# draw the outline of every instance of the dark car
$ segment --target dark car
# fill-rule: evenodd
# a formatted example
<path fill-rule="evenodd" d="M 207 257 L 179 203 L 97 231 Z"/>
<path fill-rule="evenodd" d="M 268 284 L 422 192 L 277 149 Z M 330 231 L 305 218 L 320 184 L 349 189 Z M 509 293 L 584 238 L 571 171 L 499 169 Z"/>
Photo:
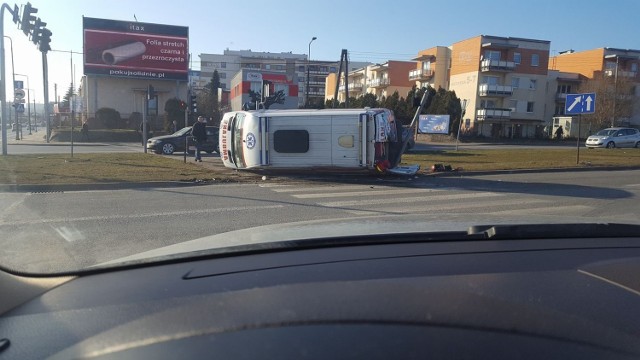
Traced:
<path fill-rule="evenodd" d="M 159 136 L 148 139 L 146 148 L 158 154 L 164 154 L 168 155 L 178 151 L 185 151 L 185 142 L 188 142 L 187 147 L 189 148 L 188 152 L 192 154 L 195 150 L 194 144 L 191 135 L 191 126 L 179 130 L 172 134 L 171 135 Z M 207 137 L 207 141 L 202 147 L 202 151 L 209 153 L 218 152 L 218 138 L 219 128 L 214 126 L 206 126 Z"/>

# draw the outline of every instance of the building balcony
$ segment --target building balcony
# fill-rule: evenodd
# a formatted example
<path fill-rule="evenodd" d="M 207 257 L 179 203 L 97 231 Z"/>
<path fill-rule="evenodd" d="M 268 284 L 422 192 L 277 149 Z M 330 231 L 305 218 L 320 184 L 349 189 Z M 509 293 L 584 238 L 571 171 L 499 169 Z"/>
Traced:
<path fill-rule="evenodd" d="M 503 119 L 507 120 L 511 118 L 511 109 L 497 108 L 493 109 L 488 108 L 484 109 L 478 109 L 476 113 L 477 120 L 496 119 Z"/>
<path fill-rule="evenodd" d="M 484 72 L 498 71 L 507 72 L 515 70 L 515 66 L 516 66 L 515 62 L 489 59 L 481 60 L 481 71 Z"/>
<path fill-rule="evenodd" d="M 377 78 L 369 81 L 369 86 L 375 88 L 381 88 L 386 87 L 390 85 L 389 79 L 385 78 Z"/>
<path fill-rule="evenodd" d="M 622 77 L 629 78 L 636 77 L 638 73 L 633 71 L 628 71 L 618 70 L 617 75 L 618 77 Z M 614 69 L 608 69 L 603 72 L 607 76 L 612 77 L 616 76 L 616 70 Z"/>
<path fill-rule="evenodd" d="M 555 97 L 556 101 L 566 101 L 567 93 L 559 93 L 557 92 Z"/>
<path fill-rule="evenodd" d="M 363 84 L 359 83 L 349 83 L 348 86 L 349 91 L 356 92 L 362 92 L 364 87 Z M 339 92 L 343 92 L 346 90 L 345 85 L 340 85 L 339 88 Z"/>
<path fill-rule="evenodd" d="M 501 85 L 497 85 L 481 84 L 478 91 L 480 96 L 510 96 L 513 94 L 513 90 L 512 86 Z"/>
<path fill-rule="evenodd" d="M 420 81 L 427 80 L 431 79 L 434 75 L 434 74 L 433 70 L 429 69 L 418 69 L 414 70 L 409 71 L 409 80 L 412 81 Z"/>

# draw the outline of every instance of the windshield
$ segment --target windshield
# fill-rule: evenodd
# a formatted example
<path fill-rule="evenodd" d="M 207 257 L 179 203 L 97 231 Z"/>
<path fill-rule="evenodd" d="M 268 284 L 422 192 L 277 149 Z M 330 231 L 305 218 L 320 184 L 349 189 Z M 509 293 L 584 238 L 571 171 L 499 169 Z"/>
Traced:
<path fill-rule="evenodd" d="M 175 132 L 173 135 L 176 135 L 181 136 L 189 133 L 191 129 L 191 127 L 185 127 Z"/>
<path fill-rule="evenodd" d="M 612 136 L 618 131 L 614 129 L 606 129 L 604 130 L 599 131 L 596 135 L 601 136 Z"/>
<path fill-rule="evenodd" d="M 355 229 L 349 221 L 359 221 L 358 233 L 379 233 L 382 229 L 436 229 L 443 222 L 465 229 L 469 224 L 587 222 L 640 222 L 640 139 L 634 136 L 590 137 L 615 134 L 611 128 L 640 129 L 640 50 L 636 35 L 640 2 L 626 1 L 614 18 L 604 16 L 611 3 L 597 0 L 576 4 L 547 0 L 506 4 L 502 1 L 423 2 L 415 0 L 389 2 L 205 2 L 134 1 L 120 7 L 104 1 L 30 1 L 4 6 L 0 104 L 2 121 L 0 169 L 0 268 L 17 273 L 38 274 L 79 273 L 93 268 L 116 268 L 129 261 L 155 264 L 159 259 L 189 258 L 195 252 L 261 244 L 303 234 L 305 239 L 346 234 Z M 598 19 L 598 26 L 561 26 L 567 17 L 583 25 Z"/>

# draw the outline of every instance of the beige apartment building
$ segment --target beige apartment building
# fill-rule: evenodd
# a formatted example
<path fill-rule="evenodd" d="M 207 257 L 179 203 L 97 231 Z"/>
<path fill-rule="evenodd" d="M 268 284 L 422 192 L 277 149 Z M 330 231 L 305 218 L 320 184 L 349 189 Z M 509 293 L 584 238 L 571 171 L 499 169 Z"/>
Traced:
<path fill-rule="evenodd" d="M 420 51 L 417 57 L 412 60 L 417 61 L 417 67 L 409 71 L 408 77 L 410 81 L 415 81 L 415 84 L 418 88 L 430 86 L 435 89 L 441 88 L 448 89 L 450 76 L 449 72 L 451 61 L 451 49 L 443 46 L 437 46 L 432 48 Z"/>
<path fill-rule="evenodd" d="M 467 100 L 465 119 L 469 119 L 464 131 L 468 133 L 482 136 L 515 138 L 524 137 L 544 137 L 546 96 L 550 41 L 481 35 L 476 37 L 454 43 L 451 48 L 450 90 L 454 90 L 459 98 Z"/>

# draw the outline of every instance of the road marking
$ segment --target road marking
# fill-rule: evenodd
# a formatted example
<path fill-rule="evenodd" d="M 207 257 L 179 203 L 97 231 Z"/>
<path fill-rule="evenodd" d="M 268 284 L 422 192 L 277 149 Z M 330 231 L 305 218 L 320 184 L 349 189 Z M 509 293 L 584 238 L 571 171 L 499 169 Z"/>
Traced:
<path fill-rule="evenodd" d="M 348 190 L 365 189 L 369 188 L 374 189 L 386 189 L 390 187 L 385 187 L 369 185 L 353 185 L 331 186 L 304 187 L 289 185 L 284 185 L 280 187 L 276 186 L 263 186 L 271 189 L 272 191 L 281 193 L 300 192 L 335 191 L 344 190 Z"/>
<path fill-rule="evenodd" d="M 593 207 L 589 206 L 581 205 L 569 205 L 567 206 L 556 206 L 533 208 L 526 208 L 511 210 L 488 212 L 493 215 L 561 215 L 566 215 L 570 214 L 575 216 L 577 212 L 585 213 L 593 210 Z"/>
<path fill-rule="evenodd" d="M 72 218 L 43 219 L 23 221 L 10 221 L 0 222 L 0 226 L 31 225 L 55 223 L 72 223 L 84 221 L 109 220 L 126 219 L 133 219 L 159 217 L 193 215 L 197 214 L 220 213 L 235 211 L 245 211 L 271 209 L 284 208 L 284 205 L 269 205 L 265 206 L 255 206 L 235 207 L 208 209 L 192 209 L 177 211 L 139 214 L 107 215 L 109 216 L 91 216 Z"/>
<path fill-rule="evenodd" d="M 371 189 L 367 191 L 344 192 L 330 193 L 322 193 L 300 194 L 295 194 L 291 196 L 304 199 L 325 198 L 338 197 L 363 196 L 393 195 L 404 194 L 431 193 L 440 192 L 444 190 L 426 189 Z"/>
<path fill-rule="evenodd" d="M 319 203 L 319 205 L 329 207 L 361 206 L 374 205 L 380 205 L 398 203 L 426 202 L 451 200 L 477 198 L 506 196 L 504 195 L 506 194 L 489 192 L 481 192 L 477 193 L 469 193 L 459 194 L 461 193 L 443 195 L 423 196 L 419 197 L 393 198 L 388 199 L 384 198 L 360 200 L 325 202 Z"/>
<path fill-rule="evenodd" d="M 391 214 L 424 213 L 443 213 L 450 210 L 457 210 L 457 212 L 464 212 L 464 210 L 468 210 L 483 209 L 483 213 L 488 213 L 495 214 L 492 212 L 485 212 L 484 210 L 491 207 L 505 206 L 520 205 L 524 203 L 522 199 L 516 200 L 506 200 L 484 201 L 480 203 L 468 203 L 446 204 L 426 204 L 419 206 L 398 207 L 386 208 L 384 207 L 376 209 L 366 210 L 347 210 L 348 213 L 355 215 L 370 215 L 378 213 Z M 548 200 L 531 199 L 526 201 L 526 203 L 549 203 Z"/>

